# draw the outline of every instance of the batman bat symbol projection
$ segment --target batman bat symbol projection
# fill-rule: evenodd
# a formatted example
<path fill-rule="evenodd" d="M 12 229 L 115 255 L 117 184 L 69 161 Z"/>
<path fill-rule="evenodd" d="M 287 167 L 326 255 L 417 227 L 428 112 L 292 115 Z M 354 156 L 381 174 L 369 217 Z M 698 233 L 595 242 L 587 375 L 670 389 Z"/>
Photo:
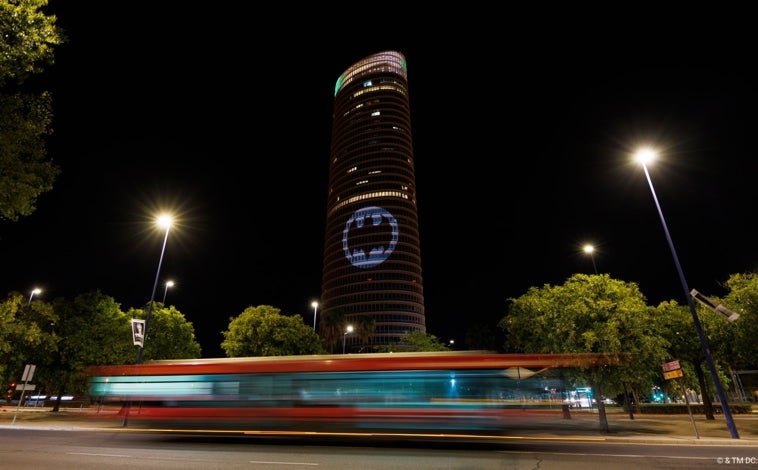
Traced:
<path fill-rule="evenodd" d="M 365 269 L 375 267 L 388 259 L 397 245 L 399 233 L 397 221 L 390 212 L 382 208 L 374 206 L 368 206 L 355 211 L 348 220 L 343 231 L 342 244 L 345 257 L 354 266 Z M 377 245 L 377 240 L 386 240 L 386 244 Z"/>

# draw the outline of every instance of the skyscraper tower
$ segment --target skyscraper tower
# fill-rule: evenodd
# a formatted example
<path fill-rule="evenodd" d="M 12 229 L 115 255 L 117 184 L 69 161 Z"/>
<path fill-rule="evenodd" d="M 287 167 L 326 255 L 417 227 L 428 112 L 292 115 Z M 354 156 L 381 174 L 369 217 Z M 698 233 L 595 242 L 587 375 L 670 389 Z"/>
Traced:
<path fill-rule="evenodd" d="M 372 352 L 379 346 L 399 343 L 404 334 L 413 331 L 426 333 L 414 163 L 406 63 L 404 55 L 395 51 L 384 51 L 367 57 L 352 65 L 338 78 L 335 88 L 321 299 L 321 333 L 330 343 L 347 344 L 347 352 Z"/>

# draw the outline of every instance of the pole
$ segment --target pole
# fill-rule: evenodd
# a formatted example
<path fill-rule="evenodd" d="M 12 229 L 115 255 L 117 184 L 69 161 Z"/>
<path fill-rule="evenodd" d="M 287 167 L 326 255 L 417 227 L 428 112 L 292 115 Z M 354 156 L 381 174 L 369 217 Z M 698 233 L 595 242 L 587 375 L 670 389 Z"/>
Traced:
<path fill-rule="evenodd" d="M 138 366 L 142 362 L 144 346 L 146 344 L 149 324 L 152 312 L 155 297 L 159 280 L 162 263 L 165 251 L 170 227 L 170 223 L 167 222 L 163 243 L 158 265 L 156 275 L 146 316 L 145 324 L 143 332 L 143 341 L 139 348 L 136 363 Z M 129 401 L 125 404 L 124 414 L 121 426 L 126 427 L 128 422 L 128 417 L 131 405 L 131 401 Z"/>
<path fill-rule="evenodd" d="M 352 325 L 348 325 L 346 328 L 345 332 L 343 334 L 343 349 L 342 353 L 344 356 L 345 352 L 346 338 L 347 334 L 351 333 L 355 330 L 354 329 Z"/>
<path fill-rule="evenodd" d="M 718 376 L 718 373 L 713 360 L 708 342 L 698 317 L 695 306 L 680 263 L 659 202 L 656 194 L 646 165 L 643 162 L 642 166 L 650 188 L 665 234 L 680 280 L 693 320 L 698 335 L 714 382 L 725 419 L 733 439 L 739 439 L 739 435 L 734 423 L 722 385 Z"/>
<path fill-rule="evenodd" d="M 27 388 L 34 388 L 30 387 L 29 383 L 32 379 L 37 366 L 33 364 L 26 364 L 22 377 L 21 382 L 23 382 L 22 387 L 21 393 L 13 419 L 12 424 L 15 424 L 18 412 L 23 401 Z"/>
<path fill-rule="evenodd" d="M 599 274 L 598 273 L 594 257 L 594 246 L 589 244 L 586 245 L 585 244 L 583 250 L 584 248 L 585 253 L 589 254 L 590 256 L 593 268 L 595 274 Z"/>
<path fill-rule="evenodd" d="M 166 247 L 169 230 L 168 226 L 165 232 L 164 239 L 153 288 L 148 308 L 143 335 L 143 345 L 140 346 L 137 359 L 136 364 L 141 364 L 143 355 L 144 346 L 147 340 L 147 335 L 155 297 L 159 280 L 162 263 Z"/>
<path fill-rule="evenodd" d="M 681 389 L 683 393 L 686 405 L 690 419 L 694 432 L 696 439 L 699 439 L 699 435 L 694 419 L 692 411 L 690 405 L 686 387 L 685 386 L 682 377 L 678 377 L 678 381 Z"/>

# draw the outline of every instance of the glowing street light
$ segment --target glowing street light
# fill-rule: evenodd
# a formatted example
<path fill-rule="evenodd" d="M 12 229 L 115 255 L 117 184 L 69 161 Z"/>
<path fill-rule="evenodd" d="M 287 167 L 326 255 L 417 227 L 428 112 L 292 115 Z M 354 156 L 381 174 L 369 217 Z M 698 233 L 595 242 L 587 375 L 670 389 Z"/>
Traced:
<path fill-rule="evenodd" d="M 598 273 L 597 270 L 594 258 L 594 246 L 590 244 L 585 244 L 583 248 L 584 252 L 590 256 L 592 261 L 593 268 L 596 275 Z"/>
<path fill-rule="evenodd" d="M 317 301 L 313 301 L 310 306 L 314 308 L 314 309 L 313 330 L 316 331 L 316 321 L 317 311 L 319 303 Z"/>
<path fill-rule="evenodd" d="M 650 148 L 644 148 L 635 153 L 635 158 L 642 166 L 654 200 L 680 280 L 693 320 L 696 329 L 714 382 L 725 419 L 733 439 L 739 439 L 739 435 L 735 426 L 728 404 L 727 399 L 722 386 L 714 363 L 711 354 L 707 338 L 703 330 L 697 314 L 692 295 L 688 286 L 680 263 L 659 202 L 654 189 L 650 175 L 646 164 L 655 158 L 656 152 Z"/>
<path fill-rule="evenodd" d="M 163 304 L 165 305 L 166 298 L 168 289 L 174 286 L 174 282 L 171 280 L 170 280 L 166 282 L 165 287 L 164 295 L 163 300 Z"/>
<path fill-rule="evenodd" d="M 27 305 L 29 305 L 31 303 L 32 299 L 35 295 L 38 295 L 43 291 L 39 288 L 34 288 L 31 292 Z"/>
<path fill-rule="evenodd" d="M 147 340 L 148 329 L 153 307 L 156 292 L 160 276 L 160 272 L 168 238 L 169 231 L 173 221 L 172 217 L 166 214 L 159 216 L 157 221 L 158 225 L 165 228 L 165 233 L 154 284 L 146 317 L 143 335 L 143 342 L 140 346 L 136 363 L 141 365 L 144 348 L 144 345 Z"/>
<path fill-rule="evenodd" d="M 343 356 L 345 354 L 346 338 L 347 334 L 352 333 L 354 329 L 352 325 L 348 325 L 343 335 L 343 345 L 342 352 Z"/>

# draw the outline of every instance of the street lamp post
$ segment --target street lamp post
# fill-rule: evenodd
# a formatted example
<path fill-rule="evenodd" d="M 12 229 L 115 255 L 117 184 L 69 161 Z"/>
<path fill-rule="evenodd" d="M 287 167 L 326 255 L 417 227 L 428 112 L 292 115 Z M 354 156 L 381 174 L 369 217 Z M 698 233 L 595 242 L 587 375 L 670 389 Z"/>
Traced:
<path fill-rule="evenodd" d="M 590 244 L 586 244 L 583 248 L 584 252 L 588 254 L 591 258 L 592 263 L 595 274 L 598 274 L 594 258 L 594 246 Z"/>
<path fill-rule="evenodd" d="M 653 197 L 665 234 L 680 280 L 693 320 L 696 329 L 714 382 L 725 419 L 733 439 L 739 439 L 739 435 L 734 423 L 728 404 L 727 399 L 722 386 L 713 360 L 707 338 L 703 330 L 697 314 L 695 306 L 680 263 L 670 234 L 648 170 L 646 163 L 655 157 L 655 152 L 651 149 L 646 148 L 638 151 L 635 155 L 636 160 L 641 163 Z"/>
<path fill-rule="evenodd" d="M 158 217 L 157 223 L 161 227 L 165 227 L 165 232 L 160 256 L 155 279 L 146 316 L 144 327 L 142 333 L 143 337 L 142 342 L 139 346 L 138 354 L 136 364 L 141 364 L 145 345 L 147 340 L 148 329 L 156 293 L 159 282 L 161 267 L 166 248 L 169 231 L 173 221 L 171 216 L 165 214 Z M 122 420 L 122 426 L 127 427 L 129 413 L 131 406 L 131 401 L 127 401 Z M 165 301 L 165 293 L 164 295 L 164 303 Z"/>
<path fill-rule="evenodd" d="M 32 299 L 35 295 L 38 295 L 43 291 L 39 288 L 34 288 L 31 292 L 27 305 L 29 305 L 31 303 Z"/>
<path fill-rule="evenodd" d="M 143 344 L 140 346 L 136 363 L 141 365 L 145 343 L 147 340 L 148 330 L 157 288 L 160 276 L 160 272 L 165 251 L 169 232 L 172 222 L 172 218 L 167 215 L 161 215 L 158 220 L 158 225 L 165 228 L 165 233 L 154 284 L 146 316 L 145 325 L 143 335 Z"/>
<path fill-rule="evenodd" d="M 169 288 L 174 286 L 174 282 L 170 280 L 168 281 L 167 281 L 165 285 L 165 289 L 162 303 L 165 305 L 166 298 L 167 296 L 167 292 Z"/>
<path fill-rule="evenodd" d="M 313 329 L 315 332 L 316 330 L 316 321 L 318 305 L 319 305 L 317 301 L 313 301 L 311 304 L 311 305 L 314 309 Z"/>
<path fill-rule="evenodd" d="M 345 352 L 346 342 L 346 335 L 353 332 L 353 326 L 349 324 L 346 328 L 345 332 L 343 334 L 343 342 L 342 353 L 344 356 Z"/>

